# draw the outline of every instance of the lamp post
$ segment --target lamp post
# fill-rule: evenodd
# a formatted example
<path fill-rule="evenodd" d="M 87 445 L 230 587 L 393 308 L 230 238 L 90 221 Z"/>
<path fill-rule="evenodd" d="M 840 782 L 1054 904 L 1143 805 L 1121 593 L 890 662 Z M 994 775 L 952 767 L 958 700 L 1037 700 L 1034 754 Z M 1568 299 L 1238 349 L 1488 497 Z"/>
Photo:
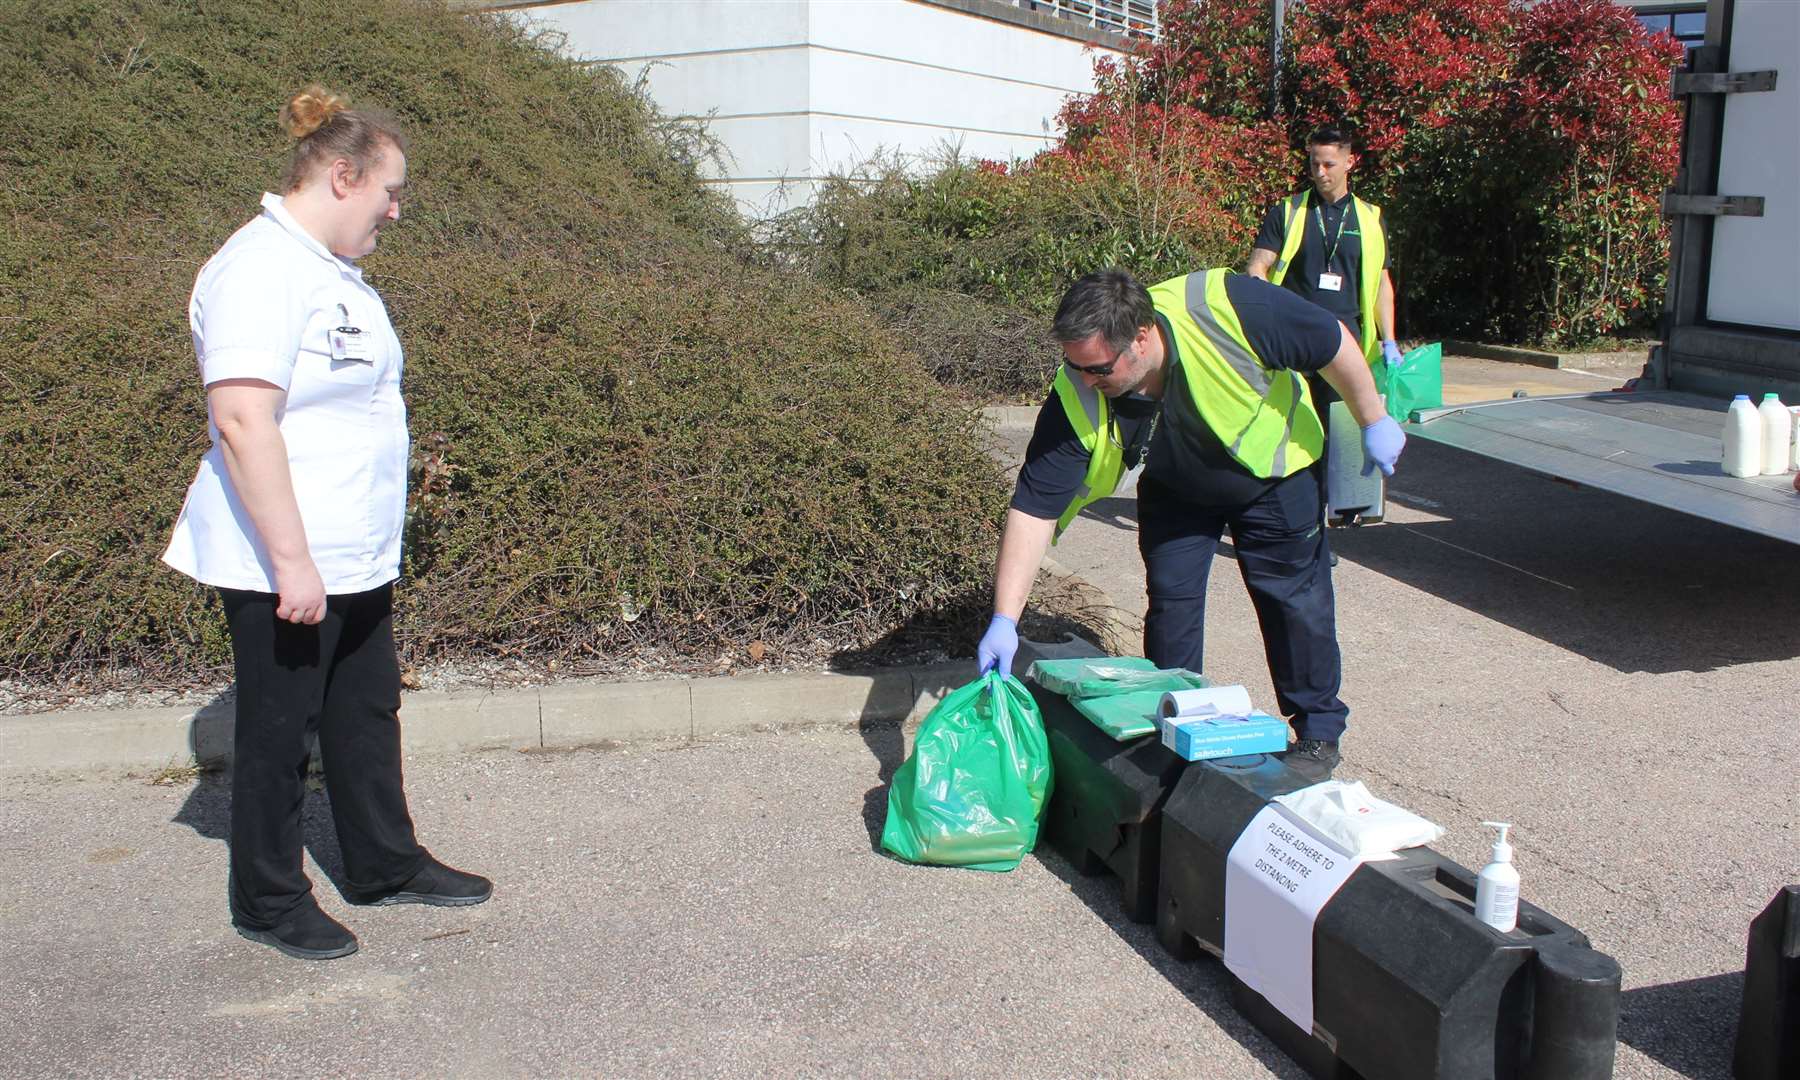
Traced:
<path fill-rule="evenodd" d="M 1271 63 L 1270 116 L 1274 117 L 1280 115 L 1281 67 L 1281 56 L 1286 0 L 1271 0 Z"/>

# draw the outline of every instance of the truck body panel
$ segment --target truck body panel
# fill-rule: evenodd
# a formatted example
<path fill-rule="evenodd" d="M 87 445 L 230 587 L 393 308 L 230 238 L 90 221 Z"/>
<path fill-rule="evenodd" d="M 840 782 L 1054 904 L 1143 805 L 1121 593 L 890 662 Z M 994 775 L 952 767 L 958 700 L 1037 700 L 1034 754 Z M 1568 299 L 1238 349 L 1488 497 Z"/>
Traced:
<path fill-rule="evenodd" d="M 1737 479 L 1723 474 L 1719 464 L 1724 409 L 1715 399 L 1671 391 L 1597 393 L 1509 400 L 1421 411 L 1417 433 L 1435 442 L 1524 467 L 1538 473 L 1661 506 L 1792 543 L 1800 543 L 1800 502 L 1787 475 Z"/>
<path fill-rule="evenodd" d="M 1671 258 L 1663 335 L 1634 391 L 1518 399 L 1422 411 L 1407 426 L 1410 435 L 1800 545 L 1800 498 L 1789 475 L 1741 479 L 1725 476 L 1720 463 L 1726 405 L 1735 394 L 1777 393 L 1786 404 L 1800 404 L 1800 63 L 1800 4 L 1790 0 L 1709 0 L 1705 44 L 1694 48 L 1671 90 L 1688 98 L 1681 171 L 1663 201 L 1671 222 Z"/>

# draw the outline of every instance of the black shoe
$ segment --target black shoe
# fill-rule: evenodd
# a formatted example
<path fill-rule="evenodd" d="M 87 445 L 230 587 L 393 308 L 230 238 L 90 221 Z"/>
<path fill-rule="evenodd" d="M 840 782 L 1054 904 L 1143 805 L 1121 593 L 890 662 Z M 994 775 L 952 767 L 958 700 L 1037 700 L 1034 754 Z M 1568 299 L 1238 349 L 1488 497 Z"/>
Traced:
<path fill-rule="evenodd" d="M 450 868 L 428 855 L 425 865 L 403 884 L 394 889 L 368 893 L 345 892 L 345 898 L 353 904 L 375 906 L 415 903 L 436 906 L 469 906 L 485 902 L 492 895 L 492 883 L 484 877 Z"/>
<path fill-rule="evenodd" d="M 1311 783 L 1318 783 L 1330 779 L 1333 771 L 1341 761 L 1338 743 L 1314 739 L 1300 739 L 1280 756 L 1284 764 L 1307 779 Z"/>
<path fill-rule="evenodd" d="M 234 923 L 234 927 L 240 935 L 250 940 L 269 945 L 285 954 L 299 959 L 322 960 L 346 956 L 358 951 L 358 941 L 352 932 L 313 904 L 307 903 L 271 929 L 259 930 Z"/>

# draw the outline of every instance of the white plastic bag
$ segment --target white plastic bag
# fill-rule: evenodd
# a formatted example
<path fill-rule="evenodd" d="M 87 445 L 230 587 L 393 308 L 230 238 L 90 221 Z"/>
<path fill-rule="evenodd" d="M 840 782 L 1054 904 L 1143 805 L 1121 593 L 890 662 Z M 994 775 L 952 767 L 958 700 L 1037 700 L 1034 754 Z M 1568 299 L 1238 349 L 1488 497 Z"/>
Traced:
<path fill-rule="evenodd" d="M 1276 802 L 1345 854 L 1367 858 L 1433 842 L 1444 834 L 1441 827 L 1403 808 L 1372 796 L 1362 782 L 1327 781 L 1273 798 Z"/>

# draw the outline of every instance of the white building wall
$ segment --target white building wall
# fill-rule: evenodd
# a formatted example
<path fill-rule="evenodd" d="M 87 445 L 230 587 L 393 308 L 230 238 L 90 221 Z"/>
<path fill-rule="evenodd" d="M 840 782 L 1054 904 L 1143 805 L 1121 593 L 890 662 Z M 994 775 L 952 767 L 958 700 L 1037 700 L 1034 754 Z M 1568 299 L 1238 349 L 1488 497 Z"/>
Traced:
<path fill-rule="evenodd" d="M 517 9 L 510 14 L 564 34 L 569 56 L 618 66 L 628 79 L 642 78 L 651 97 L 667 115 L 704 118 L 729 155 L 716 178 L 752 217 L 774 213 L 810 198 L 814 178 L 852 170 L 879 152 L 920 160 L 955 146 L 966 157 L 1008 160 L 1029 157 L 1056 144 L 1055 116 L 1069 96 L 1092 91 L 1093 50 L 1079 40 L 915 0 L 581 0 Z"/>

